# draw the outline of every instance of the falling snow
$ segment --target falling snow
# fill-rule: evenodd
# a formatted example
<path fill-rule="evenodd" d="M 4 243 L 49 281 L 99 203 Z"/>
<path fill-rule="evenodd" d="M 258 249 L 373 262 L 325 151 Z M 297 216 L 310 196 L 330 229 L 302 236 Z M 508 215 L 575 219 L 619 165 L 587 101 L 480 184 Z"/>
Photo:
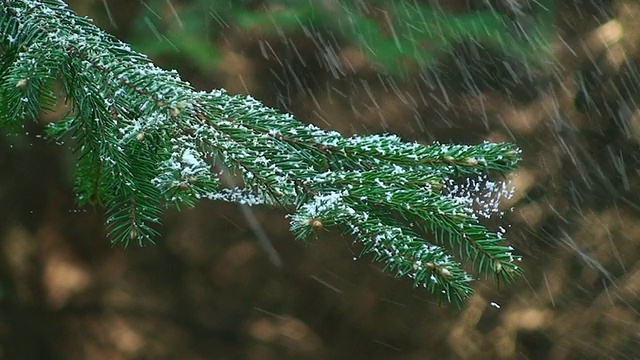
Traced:
<path fill-rule="evenodd" d="M 229 322 L 218 315 L 236 310 L 240 305 L 214 302 L 216 310 L 197 308 L 226 292 L 248 299 L 247 308 L 270 305 L 287 313 L 257 312 L 236 322 L 244 327 L 238 339 L 255 354 L 276 345 L 297 357 L 330 356 L 340 342 L 351 342 L 376 354 L 391 350 L 401 357 L 422 357 L 444 347 L 442 358 L 568 358 L 637 358 L 638 274 L 640 101 L 639 5 L 637 1 L 492 1 L 467 2 L 469 1 L 398 1 L 393 6 L 342 1 L 278 2 L 251 11 L 269 15 L 269 22 L 244 29 L 221 2 L 210 2 L 198 12 L 194 2 L 142 1 L 140 27 L 150 34 L 135 46 L 149 45 L 148 50 L 170 46 L 195 69 L 197 86 L 231 88 L 196 92 L 173 71 L 165 72 L 141 56 L 131 60 L 138 70 L 123 72 L 110 52 L 91 52 L 90 42 L 106 41 L 97 32 L 64 35 L 52 9 L 40 13 L 48 27 L 40 42 L 18 52 L 16 60 L 24 76 L 4 80 L 20 92 L 14 114 L 33 118 L 34 86 L 30 78 L 48 63 L 66 66 L 56 51 L 42 52 L 42 42 L 55 41 L 57 48 L 89 53 L 95 61 L 79 65 L 78 80 L 97 67 L 124 86 L 93 105 L 117 110 L 113 130 L 119 142 L 111 154 L 96 159 L 109 168 L 131 147 L 153 144 L 153 135 L 173 130 L 170 145 L 151 182 L 172 202 L 182 190 L 198 198 L 238 203 L 252 232 L 270 256 L 276 247 L 264 235 L 278 232 L 275 212 L 246 208 L 304 195 L 304 203 L 287 220 L 325 242 L 322 255 L 274 238 L 288 272 L 274 273 L 245 247 L 232 252 L 218 236 L 223 217 L 234 217 L 229 209 L 206 225 L 189 228 L 189 235 L 176 241 L 168 235 L 166 251 L 183 263 L 170 269 L 180 276 L 180 286 L 166 292 L 168 304 L 185 304 L 185 316 L 223 326 Z M 512 285 L 498 288 L 481 278 L 474 298 L 459 313 L 424 303 L 425 296 L 401 282 L 383 289 L 376 268 L 365 261 L 344 265 L 334 259 L 349 259 L 364 246 L 372 258 L 390 257 L 393 274 L 414 280 L 425 274 L 422 286 L 446 284 L 447 275 L 477 281 L 477 276 L 451 271 L 457 257 L 444 256 L 449 238 L 438 239 L 417 221 L 409 223 L 414 234 L 383 223 L 381 214 L 361 211 L 358 205 L 395 204 L 399 210 L 428 212 L 433 218 L 467 216 L 489 227 L 493 237 L 504 240 L 504 262 L 525 270 L 526 277 Z M 315 139 L 316 151 L 340 158 L 339 148 L 366 159 L 342 168 L 338 162 L 316 163 L 297 158 L 295 145 L 279 156 L 273 150 L 280 138 Z M 134 110 L 120 102 L 149 78 L 179 85 L 154 88 L 153 97 Z M 517 170 L 505 178 L 492 165 L 513 157 L 511 150 L 525 159 Z M 340 337 L 326 336 L 326 329 L 317 328 L 327 314 L 350 325 L 339 329 Z M 341 222 L 343 234 L 312 230 L 310 219 Z M 189 132 L 174 131 L 196 115 L 216 119 L 215 128 L 201 123 Z M 104 0 L 105 16 L 116 30 L 126 27 L 115 6 Z M 127 351 L 135 353 L 135 340 L 146 332 L 126 323 Z M 34 167 L 27 173 L 8 170 L 5 177 L 20 185 L 41 170 Z M 190 272 L 188 255 L 206 264 L 206 281 Z M 315 3 L 313 14 L 329 13 L 320 23 L 306 19 L 299 7 Z M 7 235 L 5 250 L 18 249 L 30 260 L 34 244 L 14 246 Z M 96 82 L 78 90 L 90 98 L 102 92 L 104 83 Z M 275 185 L 273 193 L 255 188 L 262 173 Z M 429 203 L 440 195 L 452 205 L 450 209 L 429 209 Z M 38 1 L 22 1 L 17 17 L 42 5 Z M 198 240 L 214 236 L 205 251 L 188 251 Z M 255 130 L 251 149 L 238 146 L 239 139 Z M 408 202 L 406 188 L 421 190 L 424 199 Z M 276 21 L 293 13 L 296 32 Z M 113 42 L 111 47 L 121 55 L 132 51 L 125 43 Z M 3 38 L 3 50 L 21 40 L 22 34 Z M 263 117 L 272 128 L 256 130 L 255 117 Z M 233 169 L 220 170 L 220 159 L 234 159 Z M 192 147 L 194 137 L 221 145 L 212 150 L 204 142 Z M 132 302 L 145 296 L 143 289 L 127 284 L 135 291 Z M 502 149 L 500 142 L 516 144 L 523 151 Z M 51 272 L 64 266 L 49 266 L 46 257 L 37 259 Z M 300 281 L 297 264 L 314 282 Z M 264 107 L 262 101 L 277 105 L 286 115 Z M 207 296 L 188 299 L 191 287 Z M 316 125 L 291 126 L 295 118 Z M 244 91 L 255 93 L 256 98 L 232 95 Z M 203 111 L 201 103 L 215 103 L 215 109 Z M 414 259 L 400 258 L 412 246 Z M 301 185 L 299 179 L 310 173 L 316 175 Z M 423 3 L 441 5 L 422 12 Z M 58 230 L 49 224 L 42 236 Z M 10 289 L 0 283 L 0 298 Z M 27 54 L 44 53 L 38 62 Z M 233 174 L 242 174 L 242 181 L 232 182 Z M 68 241 L 62 232 L 54 241 Z M 320 311 L 299 311 L 311 305 Z M 254 12 L 241 18 L 250 23 Z M 364 232 L 362 223 L 377 231 Z M 11 152 L 22 145 L 10 142 Z M 366 191 L 362 183 L 381 192 Z M 390 164 L 388 154 L 399 156 Z M 95 117 L 96 127 L 106 123 Z M 13 196 L 5 190 L 1 199 Z"/>

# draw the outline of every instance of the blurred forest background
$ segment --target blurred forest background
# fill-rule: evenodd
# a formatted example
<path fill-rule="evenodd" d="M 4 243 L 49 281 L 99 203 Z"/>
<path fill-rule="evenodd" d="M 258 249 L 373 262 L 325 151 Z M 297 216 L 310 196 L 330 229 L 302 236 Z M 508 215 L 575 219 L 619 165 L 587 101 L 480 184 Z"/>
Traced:
<path fill-rule="evenodd" d="M 283 260 L 280 269 L 269 261 L 238 205 L 206 202 L 189 211 L 167 213 L 159 245 L 143 248 L 111 248 L 105 237 L 101 209 L 75 207 L 72 189 L 74 159 L 68 148 L 41 139 L 43 123 L 58 120 L 64 109 L 43 116 L 39 123 L 27 125 L 28 133 L 0 137 L 0 359 L 640 359 L 640 55 L 640 3 L 636 0 L 229 1 L 197 0 L 73 0 L 69 6 L 166 68 L 175 68 L 198 89 L 225 88 L 232 93 L 249 94 L 304 121 L 348 135 L 393 132 L 408 140 L 471 143 L 487 140 L 514 142 L 525 151 L 521 168 L 509 177 L 517 189 L 504 223 L 512 225 L 506 236 L 524 258 L 525 277 L 509 287 L 499 287 L 485 279 L 475 282 L 476 293 L 464 308 L 438 303 L 429 293 L 385 274 L 367 258 L 352 261 L 359 247 L 337 233 L 328 233 L 309 246 L 294 241 L 283 212 L 256 207 L 254 213 Z"/>

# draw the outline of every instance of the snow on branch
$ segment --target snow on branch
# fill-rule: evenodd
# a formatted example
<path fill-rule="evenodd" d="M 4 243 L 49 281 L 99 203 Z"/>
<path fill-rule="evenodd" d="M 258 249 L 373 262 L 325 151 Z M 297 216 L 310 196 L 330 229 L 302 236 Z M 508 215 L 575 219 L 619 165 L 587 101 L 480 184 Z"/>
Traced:
<path fill-rule="evenodd" d="M 491 180 L 491 174 L 511 172 L 519 160 L 520 150 L 512 144 L 487 142 L 475 145 L 431 144 L 423 145 L 390 134 L 346 137 L 302 122 L 265 106 L 249 96 L 231 96 L 223 90 L 197 92 L 175 72 L 159 69 L 145 56 L 92 25 L 91 21 L 77 16 L 59 0 L 0 0 L 0 127 L 13 130 L 55 105 L 54 83 L 59 80 L 70 109 L 65 117 L 48 128 L 49 136 L 73 143 L 77 154 L 76 192 L 79 204 L 98 203 L 106 207 L 109 236 L 113 243 L 144 245 L 155 240 L 161 215 L 168 206 L 191 207 L 201 199 L 229 201 L 242 204 L 275 206 L 288 213 L 292 231 L 298 239 L 313 239 L 325 228 L 340 228 L 362 246 L 362 254 L 370 254 L 394 275 L 411 277 L 415 286 L 424 287 L 449 302 L 462 302 L 473 293 L 469 283 L 474 280 L 463 264 L 471 263 L 474 270 L 508 284 L 521 272 L 512 248 L 504 244 L 504 230 L 492 231 L 480 222 L 487 217 L 500 217 L 499 198 L 511 196 L 508 186 Z M 225 176 L 237 179 L 233 187 L 223 180 Z M 455 259 L 450 253 L 458 248 L 462 259 Z"/>

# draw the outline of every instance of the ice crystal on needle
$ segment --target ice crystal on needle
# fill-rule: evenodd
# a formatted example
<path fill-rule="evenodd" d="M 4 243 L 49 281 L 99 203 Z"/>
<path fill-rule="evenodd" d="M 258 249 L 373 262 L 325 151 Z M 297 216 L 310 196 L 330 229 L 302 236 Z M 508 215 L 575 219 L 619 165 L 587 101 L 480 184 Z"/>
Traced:
<path fill-rule="evenodd" d="M 504 213 L 499 207 L 502 200 L 511 198 L 514 193 L 514 189 L 507 181 L 497 182 L 489 180 L 485 174 L 477 177 L 467 178 L 457 181 L 449 178 L 445 179 L 445 196 L 450 199 L 456 204 L 463 205 L 464 210 L 468 212 L 470 216 L 478 216 L 482 218 L 489 218 L 493 216 L 501 217 Z"/>

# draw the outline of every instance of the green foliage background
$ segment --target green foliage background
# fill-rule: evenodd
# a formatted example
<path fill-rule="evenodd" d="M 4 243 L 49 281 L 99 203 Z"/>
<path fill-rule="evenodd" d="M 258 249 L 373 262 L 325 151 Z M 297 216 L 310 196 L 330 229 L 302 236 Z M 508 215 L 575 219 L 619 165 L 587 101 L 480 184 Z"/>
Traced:
<path fill-rule="evenodd" d="M 299 32 L 309 36 L 328 34 L 338 42 L 355 46 L 387 73 L 406 78 L 418 69 L 437 67 L 441 56 L 451 52 L 454 46 L 467 42 L 475 43 L 502 53 L 509 58 L 535 66 L 550 60 L 549 40 L 554 35 L 555 0 L 528 1 L 526 8 L 513 11 L 499 11 L 485 3 L 475 11 L 455 13 L 416 1 L 401 0 L 353 1 L 216 1 L 198 0 L 177 4 L 160 0 L 146 1 L 146 7 L 137 17 L 132 43 L 139 51 L 154 56 L 174 56 L 178 51 L 196 63 L 200 70 L 214 70 L 221 56 L 214 41 L 220 31 L 230 27 L 243 31 L 252 31 L 263 36 L 278 33 L 282 36 L 291 36 Z"/>

